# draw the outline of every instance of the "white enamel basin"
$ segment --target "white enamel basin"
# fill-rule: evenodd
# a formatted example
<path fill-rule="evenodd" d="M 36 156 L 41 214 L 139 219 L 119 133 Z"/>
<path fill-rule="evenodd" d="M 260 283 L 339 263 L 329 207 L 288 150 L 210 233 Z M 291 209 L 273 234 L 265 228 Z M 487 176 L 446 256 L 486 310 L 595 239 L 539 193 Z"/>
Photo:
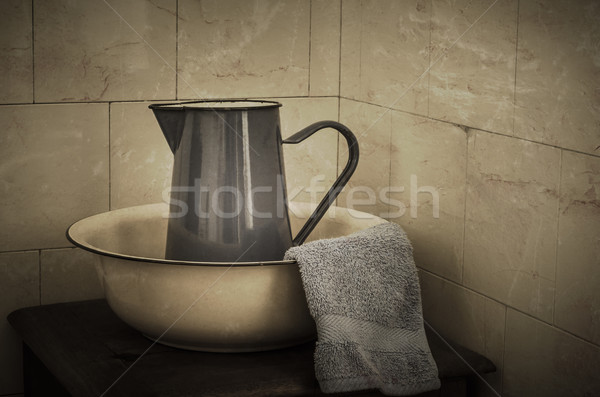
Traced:
<path fill-rule="evenodd" d="M 168 208 L 167 204 L 151 204 L 112 211 L 92 216 L 76 222 L 69 229 L 67 235 L 75 245 L 97 254 L 99 259 L 96 266 L 108 303 L 118 317 L 150 338 L 167 345 L 193 350 L 227 352 L 260 351 L 290 346 L 315 338 L 315 327 L 307 306 L 297 265 L 294 261 L 280 261 L 244 263 L 218 263 L 173 261 L 164 259 Z M 369 214 L 332 206 L 307 240 L 346 235 L 387 221 Z M 290 218 L 294 234 L 313 211 L 308 204 L 290 203 Z"/>

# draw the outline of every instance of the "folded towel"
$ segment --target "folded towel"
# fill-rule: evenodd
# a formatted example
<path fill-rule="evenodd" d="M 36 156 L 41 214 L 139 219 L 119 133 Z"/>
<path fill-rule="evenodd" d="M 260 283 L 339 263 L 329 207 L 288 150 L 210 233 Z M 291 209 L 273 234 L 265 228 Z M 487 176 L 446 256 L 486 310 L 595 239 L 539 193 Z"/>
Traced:
<path fill-rule="evenodd" d="M 393 223 L 384 223 L 344 237 L 314 241 L 288 250 L 284 259 L 293 259 L 298 262 L 310 312 L 317 325 L 318 340 L 315 351 L 315 373 L 323 393 L 345 392 L 369 389 L 378 389 L 386 395 L 411 395 L 439 388 L 440 384 L 436 365 L 431 354 L 424 330 L 418 277 L 412 254 L 412 247 L 401 227 Z"/>

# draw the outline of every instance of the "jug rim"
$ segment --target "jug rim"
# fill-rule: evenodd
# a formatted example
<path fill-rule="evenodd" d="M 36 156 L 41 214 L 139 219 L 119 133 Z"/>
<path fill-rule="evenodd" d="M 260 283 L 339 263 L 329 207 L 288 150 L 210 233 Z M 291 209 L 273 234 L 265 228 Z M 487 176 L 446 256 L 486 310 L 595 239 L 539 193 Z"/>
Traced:
<path fill-rule="evenodd" d="M 205 111 L 228 110 L 233 110 L 240 111 L 258 109 L 277 108 L 283 106 L 280 102 L 268 100 L 252 99 L 208 99 L 204 100 L 189 101 L 170 103 L 158 103 L 149 105 L 149 108 L 153 110 L 194 110 Z"/>

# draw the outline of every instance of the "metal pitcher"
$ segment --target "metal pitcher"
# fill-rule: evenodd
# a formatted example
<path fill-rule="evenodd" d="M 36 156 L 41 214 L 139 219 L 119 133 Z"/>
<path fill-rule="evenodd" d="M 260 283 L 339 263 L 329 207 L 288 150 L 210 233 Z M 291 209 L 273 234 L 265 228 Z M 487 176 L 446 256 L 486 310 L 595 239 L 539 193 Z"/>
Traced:
<path fill-rule="evenodd" d="M 311 124 L 284 141 L 280 135 L 279 102 L 256 100 L 212 100 L 165 104 L 154 104 L 150 106 L 174 155 L 174 161 L 165 259 L 210 262 L 260 262 L 281 260 L 289 247 L 302 244 L 340 192 L 356 168 L 359 156 L 357 140 L 348 128 L 336 121 L 323 121 Z M 297 144 L 323 128 L 334 128 L 346 138 L 349 152 L 348 161 L 344 169 L 297 235 L 293 240 L 288 217 L 282 144 Z"/>

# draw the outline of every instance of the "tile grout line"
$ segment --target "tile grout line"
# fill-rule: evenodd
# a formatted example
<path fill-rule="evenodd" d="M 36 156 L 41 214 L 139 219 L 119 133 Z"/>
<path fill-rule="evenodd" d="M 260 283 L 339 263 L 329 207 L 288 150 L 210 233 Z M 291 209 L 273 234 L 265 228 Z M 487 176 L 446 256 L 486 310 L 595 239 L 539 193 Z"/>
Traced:
<path fill-rule="evenodd" d="M 502 397 L 500 393 L 495 390 L 483 377 L 486 374 L 481 374 L 475 370 L 463 356 L 438 332 L 427 320 L 423 320 L 424 325 L 428 327 L 462 362 L 470 369 L 474 376 L 480 380 L 498 397 Z"/>
<path fill-rule="evenodd" d="M 342 60 L 342 56 L 343 14 L 343 4 L 342 0 L 339 0 L 339 42 L 338 46 L 339 50 L 338 55 L 338 81 L 337 104 L 337 121 L 341 123 L 341 92 Z M 340 158 L 340 137 L 338 133 L 336 139 L 336 169 L 335 173 L 337 178 L 339 176 Z M 336 197 L 335 205 L 339 205 L 338 200 L 340 196 Z"/>
<path fill-rule="evenodd" d="M 336 146 L 336 177 L 340 176 L 339 175 L 339 171 L 340 159 L 339 155 L 340 149 L 340 134 L 336 134 L 337 141 Z M 341 120 L 341 100 L 338 96 L 337 101 L 337 121 L 340 122 Z M 336 204 L 337 202 L 337 197 L 336 199 Z"/>
<path fill-rule="evenodd" d="M 362 74 L 362 59 L 363 39 L 364 35 L 363 34 L 363 18 L 364 12 L 361 12 L 364 8 L 364 4 L 362 0 L 360 2 L 360 17 L 359 15 L 360 20 L 359 27 L 360 25 L 359 34 L 359 51 L 357 63 L 358 63 L 358 74 L 357 78 L 358 82 L 358 92 L 355 94 L 359 99 L 362 95 L 362 78 L 361 80 Z M 361 137 L 357 138 L 358 139 Z"/>
<path fill-rule="evenodd" d="M 39 105 L 75 105 L 96 104 L 119 103 L 132 103 L 155 102 L 164 102 L 173 101 L 173 97 L 169 97 L 165 98 L 157 98 L 135 99 L 117 99 L 107 100 L 75 101 L 59 101 L 37 102 L 34 104 Z M 253 96 L 252 99 L 270 99 L 274 98 L 289 99 L 304 99 L 309 98 L 305 95 L 291 95 L 287 96 Z M 30 105 L 33 103 L 25 102 L 15 102 L 13 103 L 0 103 L 0 108 L 4 107 Z M 332 94 L 333 95 L 315 95 L 310 98 L 337 98 L 340 96 Z M 188 101 L 198 100 L 197 98 L 191 97 L 181 99 L 184 101 Z M 230 99 L 248 99 L 247 95 L 235 98 Z"/>
<path fill-rule="evenodd" d="M 8 250 L 0 251 L 0 254 L 7 254 L 26 253 L 30 253 L 35 252 L 39 250 L 56 249 L 65 248 L 63 247 L 53 247 L 49 248 L 38 248 L 22 249 Z"/>
<path fill-rule="evenodd" d="M 430 69 L 427 76 L 427 117 L 431 116 L 430 115 L 430 111 L 431 81 L 431 59 L 432 47 L 432 27 L 433 21 L 432 23 L 433 11 L 433 0 L 429 0 L 429 37 L 428 42 L 429 40 L 428 53 L 428 66 Z"/>
<path fill-rule="evenodd" d="M 343 24 L 343 4 L 342 0 L 339 0 L 339 42 L 338 65 L 338 90 L 337 94 L 338 102 L 338 122 L 340 117 L 339 111 L 341 99 L 342 72 L 342 56 Z"/>
<path fill-rule="evenodd" d="M 558 326 L 545 321 L 531 315 L 521 310 L 511 306 L 505 305 L 507 309 L 511 309 L 513 311 L 540 323 L 543 325 L 548 327 L 557 332 L 559 332 L 580 342 L 590 346 L 594 349 L 597 349 L 600 353 L 600 344 L 597 344 L 589 340 L 583 338 L 573 333 Z"/>
<path fill-rule="evenodd" d="M 592 157 L 600 158 L 600 154 L 589 153 L 578 150 L 533 140 L 522 137 L 509 135 L 505 133 L 483 129 L 477 127 L 460 124 L 456 122 L 440 119 L 416 113 L 411 112 L 401 109 L 392 108 L 382 105 L 365 101 L 344 97 L 342 96 L 341 98 L 352 101 L 377 107 L 391 111 L 394 111 L 413 116 L 427 119 L 434 121 L 457 126 L 463 129 L 475 130 L 499 136 L 516 139 L 522 141 L 545 146 Z"/>
<path fill-rule="evenodd" d="M 392 183 L 392 153 L 393 131 L 393 114 L 394 113 L 390 112 L 389 119 L 390 119 L 389 136 L 388 147 L 389 145 L 389 150 L 388 155 L 389 153 L 388 184 L 388 189 L 391 189 Z M 388 214 L 390 214 L 391 208 L 391 204 L 389 203 L 388 202 L 386 210 Z"/>
<path fill-rule="evenodd" d="M 335 146 L 336 154 L 336 163 L 335 172 L 336 178 L 339 177 L 340 169 L 339 171 L 340 163 L 340 134 L 338 134 L 340 133 L 336 134 L 336 148 Z M 341 118 L 341 101 L 339 97 L 338 96 L 337 105 L 337 121 L 340 122 Z M 334 205 L 339 206 L 338 200 L 340 199 L 339 195 L 338 195 L 335 200 Z M 341 190 L 340 193 L 341 195 Z"/>
<path fill-rule="evenodd" d="M 517 93 L 517 79 L 518 57 L 519 30 L 520 8 L 520 0 L 517 0 L 517 6 L 516 27 L 515 50 L 515 64 L 514 62 L 515 68 L 514 74 L 513 97 L 513 106 L 512 129 L 512 135 L 514 138 L 516 133 L 515 129 L 516 121 L 515 122 L 516 115 Z"/>
<path fill-rule="evenodd" d="M 311 74 L 312 62 L 311 64 L 312 59 L 311 54 L 312 56 L 312 18 L 313 20 L 312 10 L 313 0 L 310 0 L 309 5 L 309 16 L 308 49 L 308 79 L 307 96 L 310 97 L 311 95 Z"/>
<path fill-rule="evenodd" d="M 517 97 L 518 51 L 520 8 L 520 0 L 517 0 L 516 26 L 515 49 L 514 73 L 513 94 L 513 103 L 512 126 L 512 133 L 511 137 L 519 139 L 516 135 L 516 115 Z M 506 371 L 506 350 L 507 344 L 508 316 L 508 305 L 504 305 L 504 322 L 502 356 L 502 372 L 500 380 L 500 387 L 503 393 L 504 391 L 504 383 Z"/>
<path fill-rule="evenodd" d="M 112 105 L 109 101 L 108 106 L 108 210 L 110 211 L 112 208 L 112 162 L 111 131 L 111 119 Z"/>
<path fill-rule="evenodd" d="M 34 17 L 34 0 L 31 0 L 31 44 L 32 66 L 32 104 L 36 104 L 35 97 L 35 44 L 35 40 Z"/>
<path fill-rule="evenodd" d="M 427 68 L 424 72 L 420 74 L 418 78 L 411 83 L 403 92 L 400 96 L 395 99 L 393 103 L 384 108 L 388 109 L 374 122 L 357 137 L 358 142 L 361 137 L 365 135 L 384 115 L 394 107 L 399 100 L 403 98 L 405 94 L 407 94 L 409 90 L 431 70 L 433 66 L 437 64 L 442 58 L 446 57 L 449 52 L 462 38 L 466 34 L 478 23 L 480 19 L 484 17 L 489 11 L 500 0 L 494 0 L 492 4 L 478 17 L 470 25 L 467 29 L 462 32 L 442 54 L 438 57 L 434 63 Z M 362 35 L 361 37 L 361 49 L 362 47 Z M 362 19 L 361 20 L 361 29 L 362 27 Z M 360 75 L 359 77 L 359 83 L 360 81 Z M 362 2 L 361 5 L 362 8 Z"/>
<path fill-rule="evenodd" d="M 469 182 L 469 142 L 469 138 L 471 134 L 469 127 L 466 127 L 466 136 L 465 143 L 466 147 L 465 154 L 465 180 L 464 193 L 463 216 L 462 245 L 461 272 L 461 277 L 460 279 L 461 285 L 464 285 L 465 261 L 466 234 L 467 220 L 467 201 Z"/>
<path fill-rule="evenodd" d="M 490 300 L 501 305 L 506 308 L 506 310 L 510 309 L 533 320 L 537 321 L 553 329 L 553 330 L 561 332 L 581 342 L 589 345 L 596 349 L 600 349 L 600 344 L 596 344 L 596 343 L 586 339 L 547 321 L 534 316 L 533 315 L 490 296 L 484 294 L 469 287 L 460 284 L 455 281 L 451 280 L 431 271 L 418 266 L 418 270 L 428 274 L 454 286 L 465 290 L 476 295 Z"/>
<path fill-rule="evenodd" d="M 558 266 L 559 245 L 560 229 L 560 212 L 561 204 L 560 206 L 561 195 L 563 180 L 563 150 L 560 150 L 559 161 L 558 187 L 557 200 L 557 206 L 556 211 L 557 215 L 556 224 L 556 243 L 554 259 L 554 285 L 552 311 L 552 323 L 556 326 L 556 303 Z"/>

